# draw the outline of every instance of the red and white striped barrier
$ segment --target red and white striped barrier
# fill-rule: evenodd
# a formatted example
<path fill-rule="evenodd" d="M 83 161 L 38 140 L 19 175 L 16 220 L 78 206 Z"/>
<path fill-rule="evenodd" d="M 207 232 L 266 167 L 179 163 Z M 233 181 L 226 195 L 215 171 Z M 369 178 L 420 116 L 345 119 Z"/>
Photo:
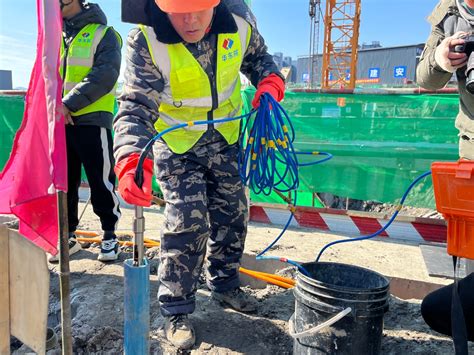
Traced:
<path fill-rule="evenodd" d="M 353 236 L 369 235 L 374 233 L 381 229 L 389 220 L 391 216 L 364 212 L 340 210 L 324 208 L 297 207 L 292 221 L 290 227 L 296 227 L 313 228 Z M 416 242 L 432 242 L 445 243 L 447 236 L 447 229 L 445 220 L 413 217 L 400 216 L 383 232 L 378 236 L 383 237 L 405 240 Z M 286 207 L 275 205 L 254 203 L 250 206 L 250 220 L 254 222 L 279 225 L 285 225 L 290 217 L 290 212 Z"/>

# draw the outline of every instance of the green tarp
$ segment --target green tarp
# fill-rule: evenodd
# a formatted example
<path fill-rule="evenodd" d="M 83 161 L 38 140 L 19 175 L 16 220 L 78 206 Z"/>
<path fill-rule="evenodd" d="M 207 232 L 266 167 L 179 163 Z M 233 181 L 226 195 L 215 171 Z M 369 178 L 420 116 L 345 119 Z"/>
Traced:
<path fill-rule="evenodd" d="M 296 132 L 295 146 L 298 150 L 330 152 L 335 157 L 328 162 L 311 167 L 302 167 L 299 172 L 300 182 L 297 205 L 308 206 L 320 206 L 314 196 L 313 192 L 324 192 L 355 199 L 394 203 L 398 201 L 413 180 L 422 173 L 429 170 L 433 161 L 456 161 L 458 156 L 457 137 L 454 121 L 458 108 L 458 95 L 342 95 L 287 92 L 283 104 L 294 124 Z M 0 143 L 0 163 L 2 168 L 8 158 L 15 133 L 20 125 L 23 112 L 24 98 L 17 96 L 0 96 Z M 410 194 L 406 204 L 419 207 L 434 207 L 431 179 L 426 177 Z M 256 201 L 284 203 L 280 196 L 252 196 L 251 200 Z M 246 89 L 243 94 L 247 109 L 254 93 L 254 89 Z M 304 157 L 306 162 L 313 157 Z"/>

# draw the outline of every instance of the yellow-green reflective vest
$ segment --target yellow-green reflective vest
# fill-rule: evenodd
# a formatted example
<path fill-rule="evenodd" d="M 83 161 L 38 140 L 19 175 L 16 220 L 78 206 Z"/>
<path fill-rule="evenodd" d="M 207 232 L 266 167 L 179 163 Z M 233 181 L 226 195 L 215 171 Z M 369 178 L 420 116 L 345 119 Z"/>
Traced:
<path fill-rule="evenodd" d="M 66 52 L 63 39 L 61 47 L 61 57 L 60 74 L 63 81 L 63 96 L 70 92 L 73 88 L 85 78 L 91 70 L 93 66 L 94 56 L 100 42 L 110 27 L 98 24 L 88 24 L 79 31 L 70 44 Z M 76 112 L 71 112 L 72 117 L 100 111 L 114 113 L 114 108 L 116 85 L 111 91 L 90 105 Z M 120 41 L 120 37 L 117 35 Z"/>
<path fill-rule="evenodd" d="M 157 40 L 154 30 L 150 27 L 139 25 L 145 36 L 154 65 L 158 68 L 165 81 L 165 88 L 160 95 L 159 118 L 155 124 L 156 131 L 161 132 L 170 127 L 185 122 L 204 121 L 208 120 L 208 112 L 212 111 L 214 120 L 240 115 L 242 106 L 240 77 L 239 72 L 247 48 L 250 40 L 251 30 L 249 25 L 243 18 L 233 15 L 238 27 L 238 33 L 219 34 L 217 41 L 217 61 L 215 77 L 215 81 L 217 92 L 217 108 L 213 109 L 213 100 L 210 79 L 202 67 L 183 43 L 173 44 L 165 44 Z M 207 125 L 190 125 L 184 128 L 175 130 L 162 136 L 164 140 L 172 151 L 178 154 L 184 153 L 194 146 L 207 129 Z M 240 120 L 223 123 L 214 124 L 215 128 L 220 132 L 229 144 L 237 142 L 240 130 Z"/>

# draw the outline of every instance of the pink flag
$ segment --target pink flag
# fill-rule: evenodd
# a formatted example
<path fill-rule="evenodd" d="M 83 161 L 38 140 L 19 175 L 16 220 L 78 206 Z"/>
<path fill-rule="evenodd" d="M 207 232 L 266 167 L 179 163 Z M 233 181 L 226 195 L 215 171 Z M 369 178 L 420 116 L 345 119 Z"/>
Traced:
<path fill-rule="evenodd" d="M 67 169 L 64 118 L 61 113 L 62 107 L 61 97 L 62 85 L 59 75 L 59 58 L 62 35 L 62 20 L 58 0 L 37 0 L 38 26 L 37 54 L 27 93 L 23 121 L 16 135 L 9 160 L 0 174 L 0 213 L 13 214 L 20 220 L 20 233 L 48 252 L 55 254 L 57 250 L 58 232 L 59 232 L 57 194 L 58 190 L 67 191 Z"/>

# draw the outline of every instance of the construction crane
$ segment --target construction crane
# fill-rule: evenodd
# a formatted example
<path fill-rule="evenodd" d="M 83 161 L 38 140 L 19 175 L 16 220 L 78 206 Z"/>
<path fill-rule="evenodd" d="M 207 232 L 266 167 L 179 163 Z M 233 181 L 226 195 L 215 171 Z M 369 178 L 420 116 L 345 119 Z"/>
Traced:
<path fill-rule="evenodd" d="M 361 0 L 327 0 L 326 4 L 324 45 L 323 50 L 322 83 L 322 88 L 325 89 L 341 88 L 354 89 L 357 75 L 356 71 L 358 54 L 358 45 L 360 21 L 361 4 Z"/>
<path fill-rule="evenodd" d="M 318 61 L 319 57 L 318 53 L 319 47 L 319 40 L 320 20 L 322 16 L 321 9 L 321 0 L 310 0 L 309 5 L 310 27 L 310 45 L 309 52 L 308 69 L 309 77 L 308 83 L 311 90 L 315 85 L 315 69 L 319 68 Z"/>
<path fill-rule="evenodd" d="M 323 89 L 354 89 L 357 75 L 356 71 L 357 65 L 358 45 L 360 21 L 361 4 L 361 0 L 326 0 L 326 9 L 324 19 L 324 41 L 322 59 L 322 78 L 321 83 Z M 309 13 L 311 22 L 310 39 L 309 71 L 310 75 L 310 82 L 311 88 L 314 84 L 314 72 L 316 67 L 319 67 L 316 62 L 318 57 L 319 37 L 320 17 L 321 0 L 310 0 Z"/>

